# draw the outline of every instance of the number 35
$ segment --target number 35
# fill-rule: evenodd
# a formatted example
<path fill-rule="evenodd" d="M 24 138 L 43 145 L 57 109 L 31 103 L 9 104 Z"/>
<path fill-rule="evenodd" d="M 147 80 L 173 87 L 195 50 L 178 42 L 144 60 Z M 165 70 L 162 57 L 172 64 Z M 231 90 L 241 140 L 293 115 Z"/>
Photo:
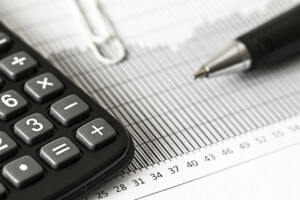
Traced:
<path fill-rule="evenodd" d="M 38 119 L 32 118 L 31 118 L 27 120 L 26 123 L 27 125 L 31 125 L 33 126 L 32 131 L 33 131 L 37 132 L 42 130 L 43 128 L 43 124 L 40 123 L 36 120 Z"/>

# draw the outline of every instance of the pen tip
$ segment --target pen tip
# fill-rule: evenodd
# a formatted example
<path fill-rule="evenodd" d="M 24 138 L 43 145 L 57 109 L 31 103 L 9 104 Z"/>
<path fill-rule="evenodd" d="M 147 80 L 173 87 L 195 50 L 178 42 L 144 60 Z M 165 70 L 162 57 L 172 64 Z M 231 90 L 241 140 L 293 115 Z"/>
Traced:
<path fill-rule="evenodd" d="M 205 68 L 201 68 L 201 69 L 197 71 L 194 75 L 194 79 L 207 77 L 208 76 L 208 72 Z"/>

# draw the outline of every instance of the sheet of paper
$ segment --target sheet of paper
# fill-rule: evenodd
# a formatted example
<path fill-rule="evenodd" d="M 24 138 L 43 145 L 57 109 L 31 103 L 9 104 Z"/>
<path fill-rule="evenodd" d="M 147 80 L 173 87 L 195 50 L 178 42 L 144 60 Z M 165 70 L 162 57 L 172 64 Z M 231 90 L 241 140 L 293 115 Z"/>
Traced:
<path fill-rule="evenodd" d="M 181 199 L 186 197 L 198 199 L 200 195 L 209 199 L 258 199 L 279 199 L 284 196 L 293 199 L 299 199 L 298 183 L 300 162 L 297 149 L 300 139 L 299 122 L 300 106 L 299 102 L 300 66 L 300 59 L 294 59 L 283 65 L 274 66 L 247 73 L 234 74 L 203 80 L 193 80 L 192 75 L 199 66 L 238 35 L 250 29 L 295 5 L 298 1 L 288 0 L 233 0 L 223 1 L 185 0 L 150 0 L 106 0 L 100 1 L 102 9 L 110 18 L 126 46 L 128 54 L 127 59 L 118 65 L 106 66 L 98 62 L 88 48 L 89 40 L 82 25 L 78 19 L 78 13 L 73 0 L 14 0 L 6 1 L 2 0 L 0 14 L 2 20 L 53 63 L 98 102 L 124 123 L 133 136 L 136 148 L 135 160 L 119 175 L 90 195 L 85 199 Z M 92 23 L 100 35 L 102 29 L 97 26 L 97 19 L 90 17 Z M 86 11 L 92 17 L 95 10 L 86 3 Z"/>

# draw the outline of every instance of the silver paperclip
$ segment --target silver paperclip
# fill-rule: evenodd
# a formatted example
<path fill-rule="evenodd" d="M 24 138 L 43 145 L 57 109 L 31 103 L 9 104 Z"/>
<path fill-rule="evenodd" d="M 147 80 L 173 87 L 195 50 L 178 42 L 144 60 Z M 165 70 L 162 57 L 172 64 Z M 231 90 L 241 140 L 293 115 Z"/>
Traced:
<path fill-rule="evenodd" d="M 102 63 L 107 65 L 111 65 L 116 64 L 122 61 L 126 56 L 126 51 L 124 46 L 107 16 L 103 13 L 100 7 L 99 2 L 98 0 L 92 0 L 94 3 L 98 11 L 96 14 L 100 24 L 99 24 L 102 28 L 104 32 L 102 37 L 95 35 L 95 34 L 90 24 L 89 24 L 85 14 L 80 5 L 79 0 L 74 0 L 79 12 L 78 12 L 80 20 L 82 21 L 83 26 L 85 26 L 85 30 L 90 39 L 91 43 L 90 44 L 90 48 L 93 53 L 98 60 Z M 99 47 L 104 44 L 109 44 L 107 43 L 113 44 L 117 52 L 116 51 L 115 57 L 107 57 L 102 54 L 98 47 Z"/>

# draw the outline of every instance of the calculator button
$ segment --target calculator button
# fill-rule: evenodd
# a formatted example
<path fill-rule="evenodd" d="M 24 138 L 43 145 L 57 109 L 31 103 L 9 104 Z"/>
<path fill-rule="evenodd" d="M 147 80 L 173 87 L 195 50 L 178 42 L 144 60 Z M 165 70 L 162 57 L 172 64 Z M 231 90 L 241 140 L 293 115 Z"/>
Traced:
<path fill-rule="evenodd" d="M 29 145 L 32 145 L 37 143 L 49 137 L 53 134 L 54 130 L 54 128 L 51 122 L 45 118 L 42 114 L 36 113 L 35 113 L 21 120 L 14 125 L 14 133 L 25 143 Z"/>
<path fill-rule="evenodd" d="M 12 156 L 13 155 L 17 152 L 17 144 L 5 133 L 1 131 L 0 132 L 0 162 L 7 158 Z"/>
<path fill-rule="evenodd" d="M 12 118 L 14 118 L 23 113 L 27 110 L 28 106 L 28 104 L 26 100 L 14 90 L 10 90 L 1 94 L 0 95 L 0 120 L 2 121 L 6 121 Z"/>
<path fill-rule="evenodd" d="M 75 145 L 75 144 L 65 137 L 61 137 L 53 141 L 42 147 L 39 154 L 42 159 L 51 167 L 54 169 L 59 169 L 68 165 L 79 159 L 80 155 L 80 151 L 79 150 Z"/>
<path fill-rule="evenodd" d="M 70 95 L 62 99 L 51 105 L 50 111 L 50 115 L 55 118 L 58 122 L 64 126 L 68 126 L 78 122 L 80 121 L 89 115 L 89 106 L 81 99 L 78 96 L 74 95 Z"/>
<path fill-rule="evenodd" d="M 93 151 L 98 149 L 110 142 L 115 138 L 116 134 L 116 132 L 114 128 L 107 123 L 104 119 L 98 118 L 82 126 L 77 130 L 76 134 L 76 138 L 88 149 Z"/>
<path fill-rule="evenodd" d="M 5 34 L 4 33 L 0 33 L 0 52 L 2 52 L 8 48 L 11 44 L 12 43 L 10 37 L 9 37 Z"/>
<path fill-rule="evenodd" d="M 5 58 L 0 61 L 0 71 L 4 74 L 10 79 L 16 81 L 30 74 L 37 69 L 37 62 L 30 56 L 25 52 L 19 52 L 14 54 L 13 54 Z"/>
<path fill-rule="evenodd" d="M 2 183 L 0 183 L 0 199 L 4 199 L 4 197 L 5 197 L 7 192 L 6 189 Z"/>
<path fill-rule="evenodd" d="M 40 75 L 30 80 L 25 83 L 24 91 L 36 102 L 38 103 L 42 103 L 56 96 L 62 92 L 64 87 L 60 80 L 57 79 L 53 74 L 49 73 L 45 73 L 45 74 Z"/>
<path fill-rule="evenodd" d="M 41 166 L 31 157 L 27 155 L 22 157 L 21 157 L 7 164 L 3 167 L 2 176 L 11 184 L 15 187 L 18 188 L 23 188 L 35 182 L 43 177 L 43 170 Z"/>

